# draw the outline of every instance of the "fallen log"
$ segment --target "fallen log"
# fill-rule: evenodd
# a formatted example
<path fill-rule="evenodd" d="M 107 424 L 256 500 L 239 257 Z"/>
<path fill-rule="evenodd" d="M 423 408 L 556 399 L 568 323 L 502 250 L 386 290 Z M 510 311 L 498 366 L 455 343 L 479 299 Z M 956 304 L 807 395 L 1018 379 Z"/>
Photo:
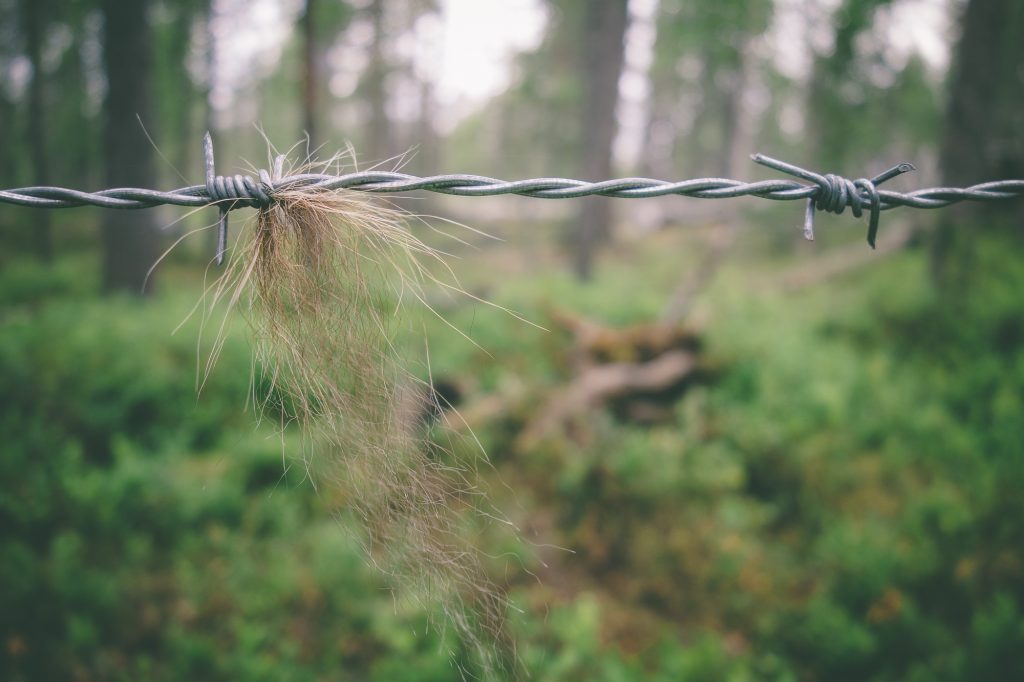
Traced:
<path fill-rule="evenodd" d="M 527 449 L 544 438 L 560 431 L 575 418 L 594 408 L 626 395 L 655 393 L 668 390 L 678 385 L 694 372 L 697 366 L 696 356 L 688 350 L 673 350 L 661 354 L 649 361 L 638 363 L 618 363 L 590 366 L 565 387 L 556 390 L 541 406 L 536 416 L 523 431 L 518 444 Z"/>
<path fill-rule="evenodd" d="M 570 430 L 579 419 L 595 409 L 608 408 L 620 419 L 647 424 L 671 418 L 673 405 L 687 388 L 705 369 L 701 359 L 702 339 L 696 330 L 675 324 L 649 323 L 619 329 L 606 326 L 565 310 L 548 310 L 552 330 L 568 331 L 570 336 L 563 351 L 567 370 L 565 380 L 555 387 L 530 385 L 511 377 L 499 391 L 464 403 L 458 410 L 447 409 L 441 418 L 448 428 L 458 431 L 472 430 L 482 424 L 503 418 L 515 420 L 520 435 L 515 440 L 516 450 L 529 449 L 544 439 Z"/>

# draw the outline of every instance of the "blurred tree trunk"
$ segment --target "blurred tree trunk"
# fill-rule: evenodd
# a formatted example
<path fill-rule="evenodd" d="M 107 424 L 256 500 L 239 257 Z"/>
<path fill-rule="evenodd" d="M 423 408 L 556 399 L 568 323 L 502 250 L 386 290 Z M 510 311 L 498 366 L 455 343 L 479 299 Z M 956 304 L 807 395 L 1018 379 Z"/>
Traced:
<path fill-rule="evenodd" d="M 436 106 L 435 88 L 432 81 L 425 79 L 420 81 L 418 94 L 419 104 L 419 114 L 415 126 L 416 134 L 415 145 L 417 153 L 415 167 L 416 171 L 425 175 L 436 173 L 439 166 L 439 148 L 437 132 L 435 128 Z"/>
<path fill-rule="evenodd" d="M 213 134 L 217 127 L 216 113 L 213 104 L 213 95 L 215 80 L 217 37 L 213 27 L 213 0 L 206 0 L 204 7 L 204 22 L 203 26 L 205 46 L 205 51 L 203 55 L 203 61 L 206 72 L 205 88 L 202 94 L 203 104 L 204 130 Z"/>
<path fill-rule="evenodd" d="M 749 171 L 751 149 L 756 145 L 755 134 L 756 120 L 747 101 L 748 92 L 763 85 L 752 49 L 753 38 L 747 34 L 738 38 L 737 51 L 736 81 L 728 103 L 723 125 L 726 148 L 721 170 L 724 177 L 730 178 L 741 177 Z"/>
<path fill-rule="evenodd" d="M 417 53 L 403 65 L 409 79 L 415 83 L 418 102 L 418 114 L 412 127 L 413 140 L 404 147 L 415 151 L 409 165 L 413 172 L 423 175 L 438 173 L 441 152 L 436 127 L 437 109 L 436 82 L 434 76 L 419 72 L 417 68 L 417 56 L 439 58 L 442 38 L 436 35 L 435 37 L 417 41 Z M 409 13 L 403 20 L 404 30 L 413 36 L 419 21 L 432 17 L 437 20 L 441 21 L 440 10 L 437 0 L 416 0 L 409 5 Z M 429 208 L 436 196 L 432 193 L 426 193 L 424 206 Z"/>
<path fill-rule="evenodd" d="M 624 62 L 624 40 L 627 24 L 628 0 L 604 0 L 585 3 L 582 65 L 585 93 L 582 99 L 583 149 L 583 176 L 589 180 L 605 180 L 612 176 L 612 149 L 617 129 L 615 111 L 618 98 L 618 84 Z M 605 197 L 582 198 L 575 237 L 574 270 L 579 278 L 585 280 L 591 276 L 593 256 L 596 246 L 610 236 L 612 221 L 612 201 Z"/>
<path fill-rule="evenodd" d="M 390 128 L 386 108 L 386 81 L 389 70 L 385 51 L 384 0 L 371 0 L 368 10 L 373 29 L 373 38 L 370 47 L 369 62 L 363 85 L 369 110 L 368 133 L 368 154 L 375 163 L 389 158 L 393 153 L 390 138 Z"/>
<path fill-rule="evenodd" d="M 1015 0 L 971 0 L 965 9 L 962 22 L 963 33 L 954 59 L 941 155 L 944 184 L 964 186 L 992 179 L 1024 177 L 1024 59 L 1024 4 Z M 1020 257 L 1024 244 L 1024 232 L 1020 229 L 1024 211 L 1020 202 L 998 204 L 960 204 L 944 210 L 932 249 L 933 272 L 940 286 L 951 295 L 963 294 L 980 272 L 988 270 L 984 254 Z M 993 238 L 1007 241 L 1006 248 L 991 248 Z"/>
<path fill-rule="evenodd" d="M 415 140 L 412 146 L 415 152 L 411 165 L 412 172 L 422 175 L 433 175 L 442 167 L 441 157 L 442 149 L 435 126 L 436 112 L 437 108 L 434 83 L 427 78 L 419 81 L 419 114 L 414 128 Z M 428 215 L 434 213 L 438 204 L 437 194 L 424 192 L 419 213 Z"/>
<path fill-rule="evenodd" d="M 108 88 L 105 106 L 106 130 L 106 179 L 109 187 L 154 187 L 155 179 L 152 147 L 137 120 L 152 121 L 150 83 L 150 29 L 147 18 L 148 0 L 124 2 L 117 0 L 104 0 L 102 4 L 105 31 L 103 45 Z M 116 210 L 108 212 L 103 229 L 103 286 L 106 291 L 122 290 L 136 294 L 148 293 L 153 287 L 152 277 L 147 281 L 146 275 L 158 255 L 158 236 L 152 211 L 132 211 Z"/>
<path fill-rule="evenodd" d="M 308 148 L 310 152 L 318 146 L 319 140 L 316 117 L 317 102 L 316 97 L 318 78 L 315 23 L 315 16 L 316 0 L 306 0 L 306 6 L 302 21 L 303 51 L 303 122 L 304 128 L 309 140 Z"/>
<path fill-rule="evenodd" d="M 46 10 L 46 0 L 21 0 L 22 19 L 27 55 L 32 67 L 32 78 L 29 85 L 28 98 L 28 109 L 29 117 L 28 128 L 29 144 L 33 169 L 33 182 L 38 185 L 49 185 L 49 163 L 46 139 L 46 106 L 42 68 L 41 50 Z M 52 261 L 52 229 L 49 211 L 38 211 L 34 217 L 33 234 L 33 244 L 38 258 L 44 262 Z"/>
<path fill-rule="evenodd" d="M 0 186 L 12 186 L 16 185 L 14 155 L 9 145 L 0 145 Z M 15 123 L 15 119 L 13 107 L 6 97 L 0 95 L 0 129 L 7 130 L 13 129 Z"/>
<path fill-rule="evenodd" d="M 816 149 L 812 150 L 818 164 L 833 164 L 842 168 L 858 145 L 858 141 L 842 123 L 854 116 L 863 116 L 864 102 L 853 102 L 843 94 L 844 86 L 856 83 L 862 77 L 854 72 L 858 38 L 871 28 L 876 11 L 881 7 L 891 4 L 893 0 L 844 0 L 836 9 L 831 21 L 834 28 L 832 49 L 815 60 L 807 97 L 807 109 L 810 116 Z"/>
<path fill-rule="evenodd" d="M 203 0 L 202 7 L 202 26 L 204 51 L 202 55 L 205 78 L 204 86 L 200 94 L 202 101 L 202 107 L 201 111 L 203 130 L 211 135 L 217 155 L 221 158 L 231 158 L 226 152 L 223 137 L 218 134 L 216 113 L 213 103 L 213 96 L 216 74 L 216 44 L 217 38 L 214 28 L 214 11 L 213 0 Z M 216 252 L 218 237 L 217 230 L 205 230 L 205 246 L 207 254 Z"/>
<path fill-rule="evenodd" d="M 15 153 L 12 144 L 0 144 L 0 187 L 10 187 L 19 185 L 16 175 Z M 15 107 L 9 93 L 4 89 L 0 89 L 0 130 L 14 130 L 16 124 Z M 0 27 L 15 25 L 17 20 L 14 14 L 14 8 L 4 3 L 0 3 Z M 0 60 L 8 64 L 17 50 L 17 46 L 13 40 L 0 40 Z"/>
<path fill-rule="evenodd" d="M 194 142 L 200 136 L 196 135 L 195 126 L 196 106 L 201 95 L 186 67 L 192 45 L 192 32 L 197 18 L 204 21 L 209 11 L 209 0 L 194 1 L 183 2 L 177 7 L 171 30 L 171 38 L 168 53 L 165 57 L 166 67 L 172 70 L 169 80 L 175 84 L 171 97 L 176 103 L 176 107 L 163 106 L 165 112 L 169 110 L 171 118 L 166 120 L 167 130 L 173 130 L 176 136 L 172 143 L 172 147 L 176 152 L 176 164 L 183 174 L 188 169 L 193 169 L 198 157 L 199 145 Z"/>

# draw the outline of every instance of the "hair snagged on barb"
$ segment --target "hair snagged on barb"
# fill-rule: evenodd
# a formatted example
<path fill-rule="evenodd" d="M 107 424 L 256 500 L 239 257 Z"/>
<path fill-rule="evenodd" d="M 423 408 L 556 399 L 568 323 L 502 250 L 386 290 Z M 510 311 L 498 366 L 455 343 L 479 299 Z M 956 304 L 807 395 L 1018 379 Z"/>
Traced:
<path fill-rule="evenodd" d="M 314 486 L 338 509 L 358 519 L 369 560 L 395 584 L 400 596 L 442 606 L 465 651 L 454 662 L 472 661 L 485 673 L 516 668 L 514 648 L 504 630 L 507 597 L 485 577 L 481 551 L 460 534 L 461 510 L 479 508 L 479 494 L 467 468 L 444 463 L 431 454 L 429 439 L 408 406 L 424 387 L 404 370 L 393 340 L 395 304 L 408 295 L 423 301 L 421 283 L 434 279 L 422 261 L 441 257 L 406 230 L 403 213 L 354 190 L 301 189 L 274 191 L 274 204 L 259 211 L 254 229 L 242 236 L 224 274 L 215 285 L 213 299 L 247 304 L 257 361 L 270 376 L 272 388 L 256 403 L 298 423 L 303 435 L 306 467 Z"/>

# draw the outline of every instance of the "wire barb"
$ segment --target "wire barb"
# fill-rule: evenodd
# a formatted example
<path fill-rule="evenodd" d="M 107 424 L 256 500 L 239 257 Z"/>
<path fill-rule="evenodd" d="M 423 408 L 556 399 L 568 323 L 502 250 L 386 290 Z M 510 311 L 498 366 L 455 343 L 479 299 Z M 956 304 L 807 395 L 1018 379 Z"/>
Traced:
<path fill-rule="evenodd" d="M 274 184 L 269 173 L 262 169 L 258 171 L 259 182 L 248 176 L 239 175 L 229 176 L 217 176 L 215 169 L 212 135 L 208 130 L 203 137 L 203 147 L 205 164 L 206 194 L 211 203 L 217 203 L 220 210 L 215 261 L 218 266 L 222 265 L 227 248 L 229 211 L 242 206 L 256 208 L 261 210 L 269 208 L 273 203 Z M 279 157 L 275 162 L 275 179 L 280 177 L 284 157 Z"/>
<path fill-rule="evenodd" d="M 881 212 L 902 206 L 923 209 L 941 208 L 963 201 L 1002 201 L 1024 196 L 1024 179 L 994 181 L 963 188 L 929 188 L 906 193 L 877 189 L 880 184 L 915 168 L 909 163 L 900 164 L 872 178 L 852 180 L 833 174 L 822 175 L 757 153 L 752 157 L 755 162 L 807 182 L 782 179 L 746 182 L 722 178 L 701 178 L 674 182 L 638 177 L 591 182 L 564 178 L 538 178 L 510 181 L 475 175 L 455 174 L 420 177 L 398 172 L 366 171 L 337 175 L 318 173 L 283 174 L 284 157 L 276 157 L 273 172 L 259 170 L 256 178 L 241 175 L 219 176 L 215 173 L 212 138 L 208 132 L 203 139 L 207 182 L 166 192 L 134 188 L 107 189 L 91 193 L 58 187 L 27 187 L 0 191 L 0 203 L 39 208 L 66 208 L 90 205 L 107 208 L 134 209 L 165 205 L 197 207 L 215 205 L 220 209 L 216 262 L 222 264 L 227 247 L 228 228 L 227 213 L 238 208 L 270 209 L 278 191 L 334 191 L 346 189 L 378 193 L 395 193 L 421 190 L 457 196 L 489 196 L 509 194 L 544 199 L 567 199 L 594 195 L 636 199 L 672 195 L 709 199 L 722 199 L 749 196 L 778 201 L 807 200 L 804 224 L 804 237 L 814 238 L 814 214 L 818 209 L 840 214 L 848 207 L 857 218 L 867 209 L 869 217 L 868 242 L 874 248 Z"/>
<path fill-rule="evenodd" d="M 833 174 L 820 175 L 794 165 L 760 154 L 756 154 L 751 157 L 755 162 L 765 166 L 815 183 L 818 190 L 808 197 L 803 230 L 804 237 L 810 241 L 814 241 L 814 219 L 815 209 L 840 214 L 849 206 L 855 218 L 861 217 L 865 203 L 869 208 L 869 225 L 867 241 L 871 248 L 875 248 L 881 208 L 881 200 L 877 185 L 916 168 L 911 163 L 901 163 L 870 179 L 863 178 L 852 181 L 844 177 Z"/>

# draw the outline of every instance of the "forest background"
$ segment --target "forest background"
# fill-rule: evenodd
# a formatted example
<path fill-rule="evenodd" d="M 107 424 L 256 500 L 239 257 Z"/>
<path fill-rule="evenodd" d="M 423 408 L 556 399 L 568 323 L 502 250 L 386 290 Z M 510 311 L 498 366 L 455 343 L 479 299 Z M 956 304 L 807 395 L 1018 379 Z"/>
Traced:
<path fill-rule="evenodd" d="M 431 377 L 485 446 L 493 501 L 522 530 L 517 540 L 479 535 L 499 582 L 522 612 L 511 620 L 523 666 L 537 680 L 1024 680 L 1024 284 L 1023 203 L 884 213 L 877 251 L 864 245 L 864 221 L 820 215 L 816 242 L 801 240 L 802 205 L 758 200 L 457 198 L 414 192 L 394 202 L 466 240 L 441 243 L 467 292 L 520 313 L 547 332 L 469 298 L 427 292 L 433 307 L 469 338 L 426 316 Z M 49 184 L 85 189 L 126 186 L 168 189 L 202 182 L 201 134 L 212 130 L 221 174 L 266 165 L 267 140 L 299 157 L 353 148 L 346 168 L 400 168 L 418 174 L 461 172 L 501 177 L 774 177 L 747 157 L 757 150 L 820 171 L 861 178 L 907 160 L 919 171 L 891 182 L 898 190 L 1024 177 L 1024 4 L 1008 0 L 514 0 L 0 0 L 0 188 Z M 49 211 L 0 206 L 0 670 L 2 679 L 449 680 L 453 643 L 430 613 L 396 600 L 292 459 L 298 436 L 257 421 L 247 404 L 252 368 L 244 324 L 232 331 L 216 369 L 197 394 L 197 322 L 185 320 L 211 272 L 212 229 L 186 239 L 146 278 L 157 257 L 179 236 L 214 223 L 213 210 Z M 588 380 L 606 370 L 628 378 L 612 391 L 587 392 Z M 651 386 L 629 377 L 683 359 Z M 461 221 L 498 239 L 450 226 Z"/>

